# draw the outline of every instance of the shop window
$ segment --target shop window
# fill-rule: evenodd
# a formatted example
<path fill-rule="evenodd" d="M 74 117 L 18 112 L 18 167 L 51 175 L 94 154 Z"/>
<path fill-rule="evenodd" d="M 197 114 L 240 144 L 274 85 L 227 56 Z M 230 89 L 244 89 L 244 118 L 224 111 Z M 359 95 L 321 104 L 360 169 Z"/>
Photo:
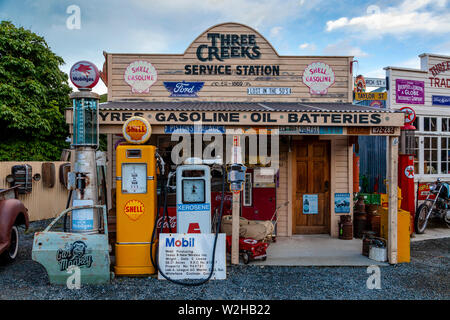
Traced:
<path fill-rule="evenodd" d="M 450 138 L 448 137 L 442 137 L 441 140 L 441 173 L 444 174 L 449 174 L 450 172 Z"/>
<path fill-rule="evenodd" d="M 437 131 L 437 118 L 433 117 L 424 117 L 424 131 L 435 132 Z"/>
<path fill-rule="evenodd" d="M 419 156 L 418 158 L 419 150 L 419 137 L 415 137 L 414 140 L 413 150 L 414 158 L 414 168 L 415 174 L 418 174 L 419 172 Z"/>
<path fill-rule="evenodd" d="M 438 172 L 438 165 L 437 158 L 438 153 L 437 144 L 437 137 L 424 137 L 424 173 L 427 174 L 437 174 Z"/>
<path fill-rule="evenodd" d="M 450 118 L 442 118 L 441 131 L 444 132 L 450 132 Z"/>

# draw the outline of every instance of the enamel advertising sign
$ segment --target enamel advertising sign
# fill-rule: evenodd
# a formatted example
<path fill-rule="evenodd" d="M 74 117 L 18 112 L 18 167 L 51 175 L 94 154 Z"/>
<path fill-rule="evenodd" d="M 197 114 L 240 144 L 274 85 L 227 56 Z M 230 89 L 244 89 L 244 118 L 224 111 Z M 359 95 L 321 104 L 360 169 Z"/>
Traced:
<path fill-rule="evenodd" d="M 180 82 L 164 82 L 164 85 L 167 90 L 171 93 L 169 97 L 198 97 L 197 92 L 198 92 L 203 88 L 204 82 L 189 82 L 184 81 Z"/>
<path fill-rule="evenodd" d="M 157 74 L 156 70 L 153 65 L 149 62 L 140 60 L 141 61 L 135 61 L 129 64 L 125 71 L 124 75 L 124 79 L 127 84 L 131 87 L 132 93 L 148 93 L 150 88 L 157 80 Z"/>
<path fill-rule="evenodd" d="M 310 88 L 310 94 L 315 95 L 327 94 L 328 88 L 334 84 L 335 80 L 335 74 L 332 68 L 328 64 L 321 62 L 314 62 L 307 66 L 303 73 L 303 83 Z"/>
<path fill-rule="evenodd" d="M 77 88 L 92 88 L 98 83 L 99 79 L 99 72 L 96 66 L 92 63 L 88 61 L 79 61 L 73 65 L 69 73 L 71 81 Z"/>
<path fill-rule="evenodd" d="M 396 79 L 396 103 L 415 104 L 424 104 L 425 88 L 424 81 L 409 80 L 403 79 Z"/>
<path fill-rule="evenodd" d="M 151 126 L 148 121 L 144 118 L 138 116 L 134 116 L 127 120 L 124 124 L 122 130 L 123 137 L 130 143 L 135 144 L 142 144 L 146 142 L 150 138 L 151 134 Z"/>

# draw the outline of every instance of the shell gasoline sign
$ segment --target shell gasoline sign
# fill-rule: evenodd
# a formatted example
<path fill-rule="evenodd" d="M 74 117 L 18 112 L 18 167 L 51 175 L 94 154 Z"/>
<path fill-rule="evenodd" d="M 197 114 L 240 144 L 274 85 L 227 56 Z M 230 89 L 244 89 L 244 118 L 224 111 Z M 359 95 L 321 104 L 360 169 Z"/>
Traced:
<path fill-rule="evenodd" d="M 134 116 L 129 119 L 124 123 L 122 131 L 124 139 L 128 142 L 134 144 L 142 144 L 146 142 L 150 138 L 151 134 L 151 126 L 149 122 L 144 118 L 138 116 Z"/>

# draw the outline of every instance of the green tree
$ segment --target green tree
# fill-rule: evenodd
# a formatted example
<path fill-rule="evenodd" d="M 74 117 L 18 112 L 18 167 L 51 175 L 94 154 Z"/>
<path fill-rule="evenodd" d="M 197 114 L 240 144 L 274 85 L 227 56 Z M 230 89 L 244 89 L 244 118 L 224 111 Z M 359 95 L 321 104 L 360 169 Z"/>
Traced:
<path fill-rule="evenodd" d="M 65 141 L 69 134 L 68 127 L 65 122 L 64 111 L 66 107 L 70 107 L 69 95 L 72 90 L 68 84 L 68 76 L 58 68 L 64 63 L 63 59 L 52 52 L 43 37 L 21 27 L 17 28 L 10 21 L 1 21 L 0 26 L 0 161 L 44 161 L 59 160 L 62 149 L 70 146 Z"/>

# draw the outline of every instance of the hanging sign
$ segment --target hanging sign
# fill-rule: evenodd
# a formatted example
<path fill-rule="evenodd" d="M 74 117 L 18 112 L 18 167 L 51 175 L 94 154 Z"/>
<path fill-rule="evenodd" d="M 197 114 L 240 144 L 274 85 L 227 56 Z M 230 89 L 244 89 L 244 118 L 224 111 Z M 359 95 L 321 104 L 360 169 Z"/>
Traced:
<path fill-rule="evenodd" d="M 130 118 L 125 122 L 123 126 L 122 131 L 123 136 L 127 142 L 134 144 L 142 144 L 146 142 L 150 138 L 151 134 L 151 126 L 148 121 L 144 118 L 137 116 L 135 116 Z"/>
<path fill-rule="evenodd" d="M 355 92 L 355 99 L 358 100 L 386 100 L 387 98 L 387 92 Z"/>
<path fill-rule="evenodd" d="M 365 78 L 365 82 L 367 87 L 386 87 L 386 79 L 384 78 Z"/>
<path fill-rule="evenodd" d="M 335 74 L 332 68 L 328 64 L 321 62 L 314 62 L 307 66 L 303 73 L 303 83 L 310 88 L 310 94 L 314 95 L 327 94 L 328 88 L 334 84 L 335 80 Z"/>
<path fill-rule="evenodd" d="M 425 88 L 424 81 L 409 80 L 403 79 L 396 79 L 396 103 L 419 104 L 424 104 L 424 99 L 425 93 L 424 95 Z"/>
<path fill-rule="evenodd" d="M 126 69 L 124 75 L 124 79 L 127 84 L 131 87 L 133 93 L 148 93 L 150 88 L 157 80 L 157 74 L 156 70 L 153 65 L 149 62 L 140 60 L 141 61 L 135 61 L 129 64 Z"/>
<path fill-rule="evenodd" d="M 96 66 L 92 63 L 88 61 L 79 61 L 72 66 L 69 73 L 71 81 L 77 88 L 92 88 L 98 83 L 99 79 L 99 72 Z"/>

